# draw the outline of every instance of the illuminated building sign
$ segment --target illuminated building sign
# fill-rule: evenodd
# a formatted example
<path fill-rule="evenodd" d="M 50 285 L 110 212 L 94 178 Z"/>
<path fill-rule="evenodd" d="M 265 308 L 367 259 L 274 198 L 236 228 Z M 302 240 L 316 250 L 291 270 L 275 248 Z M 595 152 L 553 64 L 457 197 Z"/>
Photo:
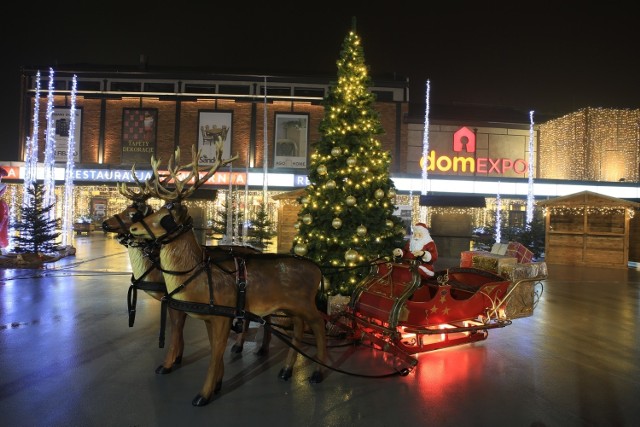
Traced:
<path fill-rule="evenodd" d="M 107 183 L 128 182 L 134 182 L 133 175 L 131 170 L 114 169 L 74 169 L 72 177 L 74 181 Z M 218 171 L 203 184 L 206 185 L 245 185 L 247 182 L 247 174 L 244 172 L 224 172 Z M 24 167 L 2 166 L 8 173 L 7 179 L 24 179 Z M 136 176 L 141 182 L 149 179 L 153 174 L 151 170 L 136 170 Z M 55 173 L 55 177 L 56 181 L 63 181 L 65 177 L 64 174 L 64 168 L 56 168 Z M 37 179 L 43 179 L 44 175 L 44 168 L 39 167 L 37 170 Z M 178 176 L 186 177 L 186 172 L 180 172 Z M 158 171 L 163 175 L 169 173 L 166 171 Z M 206 172 L 201 172 L 199 176 L 204 176 Z M 195 182 L 191 179 L 190 183 Z"/>
<path fill-rule="evenodd" d="M 465 153 L 472 154 L 476 152 L 476 134 L 467 127 L 463 127 L 453 134 L 453 151 L 461 154 L 453 156 L 440 155 L 434 150 L 430 150 L 427 156 L 427 171 L 448 172 L 463 172 L 502 175 L 509 172 L 513 172 L 524 175 L 528 170 L 528 163 L 523 159 L 494 158 L 471 156 L 464 155 Z M 420 161 L 421 168 L 424 168 L 424 156 Z"/>

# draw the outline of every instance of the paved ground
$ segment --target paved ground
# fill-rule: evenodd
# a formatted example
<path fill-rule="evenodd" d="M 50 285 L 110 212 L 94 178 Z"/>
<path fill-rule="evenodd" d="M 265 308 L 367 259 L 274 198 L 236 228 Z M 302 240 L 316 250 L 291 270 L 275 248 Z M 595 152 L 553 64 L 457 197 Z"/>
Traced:
<path fill-rule="evenodd" d="M 473 344 L 422 354 L 417 367 L 407 376 L 392 375 L 392 360 L 387 354 L 362 346 L 331 344 L 331 363 L 346 373 L 331 371 L 320 385 L 306 382 L 313 366 L 307 359 L 299 358 L 293 378 L 286 383 L 277 379 L 286 351 L 286 345 L 274 337 L 269 355 L 261 359 L 253 353 L 262 332 L 253 323 L 243 355 L 225 354 L 226 371 L 221 393 L 206 407 L 192 407 L 191 401 L 201 387 L 208 362 L 208 343 L 202 322 L 188 318 L 185 330 L 186 345 L 183 365 L 168 376 L 153 373 L 165 354 L 158 346 L 159 303 L 141 293 L 135 325 L 129 328 L 125 301 L 131 273 L 126 252 L 109 236 L 97 233 L 76 238 L 77 253 L 38 270 L 0 269 L 0 417 L 2 426 L 137 426 L 218 425 L 227 427 L 252 425 L 295 426 L 631 426 L 638 425 L 640 385 L 640 271 L 549 266 L 549 279 L 545 281 L 542 298 L 533 316 L 516 320 L 508 327 L 491 331 L 487 340 Z"/>

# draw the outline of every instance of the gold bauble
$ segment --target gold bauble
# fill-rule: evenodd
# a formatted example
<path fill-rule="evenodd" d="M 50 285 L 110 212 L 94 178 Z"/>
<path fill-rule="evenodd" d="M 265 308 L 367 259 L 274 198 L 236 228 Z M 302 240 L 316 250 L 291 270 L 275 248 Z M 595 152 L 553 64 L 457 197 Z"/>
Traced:
<path fill-rule="evenodd" d="M 298 221 L 294 223 L 294 229 L 299 230 L 299 229 L 301 225 L 299 221 Z"/>
<path fill-rule="evenodd" d="M 358 256 L 358 252 L 356 250 L 350 249 L 345 253 L 345 260 L 348 262 L 354 262 L 356 261 Z"/>
<path fill-rule="evenodd" d="M 333 155 L 335 157 L 339 156 L 342 152 L 341 148 L 337 147 L 333 147 L 331 151 L 331 155 Z"/>
<path fill-rule="evenodd" d="M 351 167 L 355 166 L 356 164 L 356 159 L 353 157 L 349 157 L 347 160 L 347 165 Z"/>
<path fill-rule="evenodd" d="M 342 221 L 341 219 L 336 217 L 337 218 L 334 218 L 332 222 L 332 226 L 336 229 L 340 229 L 342 226 Z"/>
<path fill-rule="evenodd" d="M 309 214 L 305 214 L 302 218 L 303 223 L 307 225 L 311 224 L 312 222 L 312 216 Z"/>
<path fill-rule="evenodd" d="M 374 193 L 374 197 L 379 200 L 383 198 L 384 196 L 384 191 L 381 189 L 376 189 Z"/>
<path fill-rule="evenodd" d="M 304 244 L 300 243 L 300 244 L 295 245 L 294 249 L 294 253 L 299 256 L 305 256 L 308 252 L 307 246 Z"/>
<path fill-rule="evenodd" d="M 326 175 L 327 171 L 327 169 L 325 165 L 320 165 L 319 167 L 318 165 L 317 171 L 319 175 Z"/>
<path fill-rule="evenodd" d="M 388 194 L 389 198 L 394 198 L 396 195 L 397 194 L 395 189 L 394 188 L 390 188 L 392 189 L 389 189 Z"/>
<path fill-rule="evenodd" d="M 305 196 L 301 198 L 301 203 L 305 205 L 307 205 L 309 202 L 309 198 Z"/>
<path fill-rule="evenodd" d="M 366 235 L 367 231 L 368 231 L 366 227 L 363 225 L 359 225 L 361 226 L 358 226 L 356 231 L 358 235 L 362 237 L 362 236 Z"/>
<path fill-rule="evenodd" d="M 387 221 L 386 219 L 386 224 L 387 228 L 392 228 L 394 224 L 392 223 L 394 222 L 388 219 Z"/>
<path fill-rule="evenodd" d="M 326 182 L 325 187 L 328 189 L 335 189 L 336 187 L 336 182 L 334 180 L 330 180 Z"/>
<path fill-rule="evenodd" d="M 357 201 L 355 197 L 353 196 L 348 196 L 346 199 L 346 204 L 349 206 L 355 206 Z"/>

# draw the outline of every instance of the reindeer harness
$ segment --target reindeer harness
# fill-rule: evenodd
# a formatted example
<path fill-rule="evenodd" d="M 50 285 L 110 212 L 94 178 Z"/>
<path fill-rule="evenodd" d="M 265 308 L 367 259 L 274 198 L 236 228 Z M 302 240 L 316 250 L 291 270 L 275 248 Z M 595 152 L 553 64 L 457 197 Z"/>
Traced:
<path fill-rule="evenodd" d="M 166 318 L 167 308 L 199 314 L 229 317 L 236 320 L 232 327 L 235 332 L 240 333 L 243 329 L 243 323 L 245 319 L 264 325 L 266 321 L 261 317 L 245 310 L 247 279 L 246 263 L 248 255 L 242 255 L 234 252 L 232 248 L 216 250 L 216 247 L 203 247 L 203 259 L 189 270 L 181 271 L 167 270 L 157 266 L 159 270 L 166 274 L 177 275 L 190 275 L 183 283 L 172 291 L 165 294 L 161 300 L 160 348 L 164 347 L 164 337 L 166 326 Z M 228 274 L 236 274 L 237 298 L 235 307 L 219 305 L 215 303 L 211 270 L 212 265 Z M 209 303 L 204 303 L 178 300 L 172 297 L 184 289 L 204 271 L 207 275 L 209 294 Z M 192 229 L 191 217 L 187 223 L 178 225 L 170 215 L 162 219 L 162 224 L 167 232 L 163 236 L 156 237 L 152 231 L 144 221 L 139 222 L 151 236 L 155 238 L 153 247 L 159 247 L 174 240 L 183 233 Z M 233 258 L 235 265 L 235 270 L 228 270 L 219 263 Z M 170 210 L 174 206 L 170 203 L 165 206 Z"/>

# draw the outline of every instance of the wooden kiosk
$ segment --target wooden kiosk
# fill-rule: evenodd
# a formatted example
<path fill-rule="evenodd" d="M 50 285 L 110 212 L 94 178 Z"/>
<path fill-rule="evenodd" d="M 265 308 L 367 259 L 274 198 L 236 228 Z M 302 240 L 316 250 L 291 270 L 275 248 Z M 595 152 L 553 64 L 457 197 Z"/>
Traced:
<path fill-rule="evenodd" d="M 545 260 L 548 264 L 581 265 L 597 266 L 613 268 L 627 268 L 629 260 L 630 221 L 640 204 L 588 191 L 537 202 L 545 211 Z"/>

